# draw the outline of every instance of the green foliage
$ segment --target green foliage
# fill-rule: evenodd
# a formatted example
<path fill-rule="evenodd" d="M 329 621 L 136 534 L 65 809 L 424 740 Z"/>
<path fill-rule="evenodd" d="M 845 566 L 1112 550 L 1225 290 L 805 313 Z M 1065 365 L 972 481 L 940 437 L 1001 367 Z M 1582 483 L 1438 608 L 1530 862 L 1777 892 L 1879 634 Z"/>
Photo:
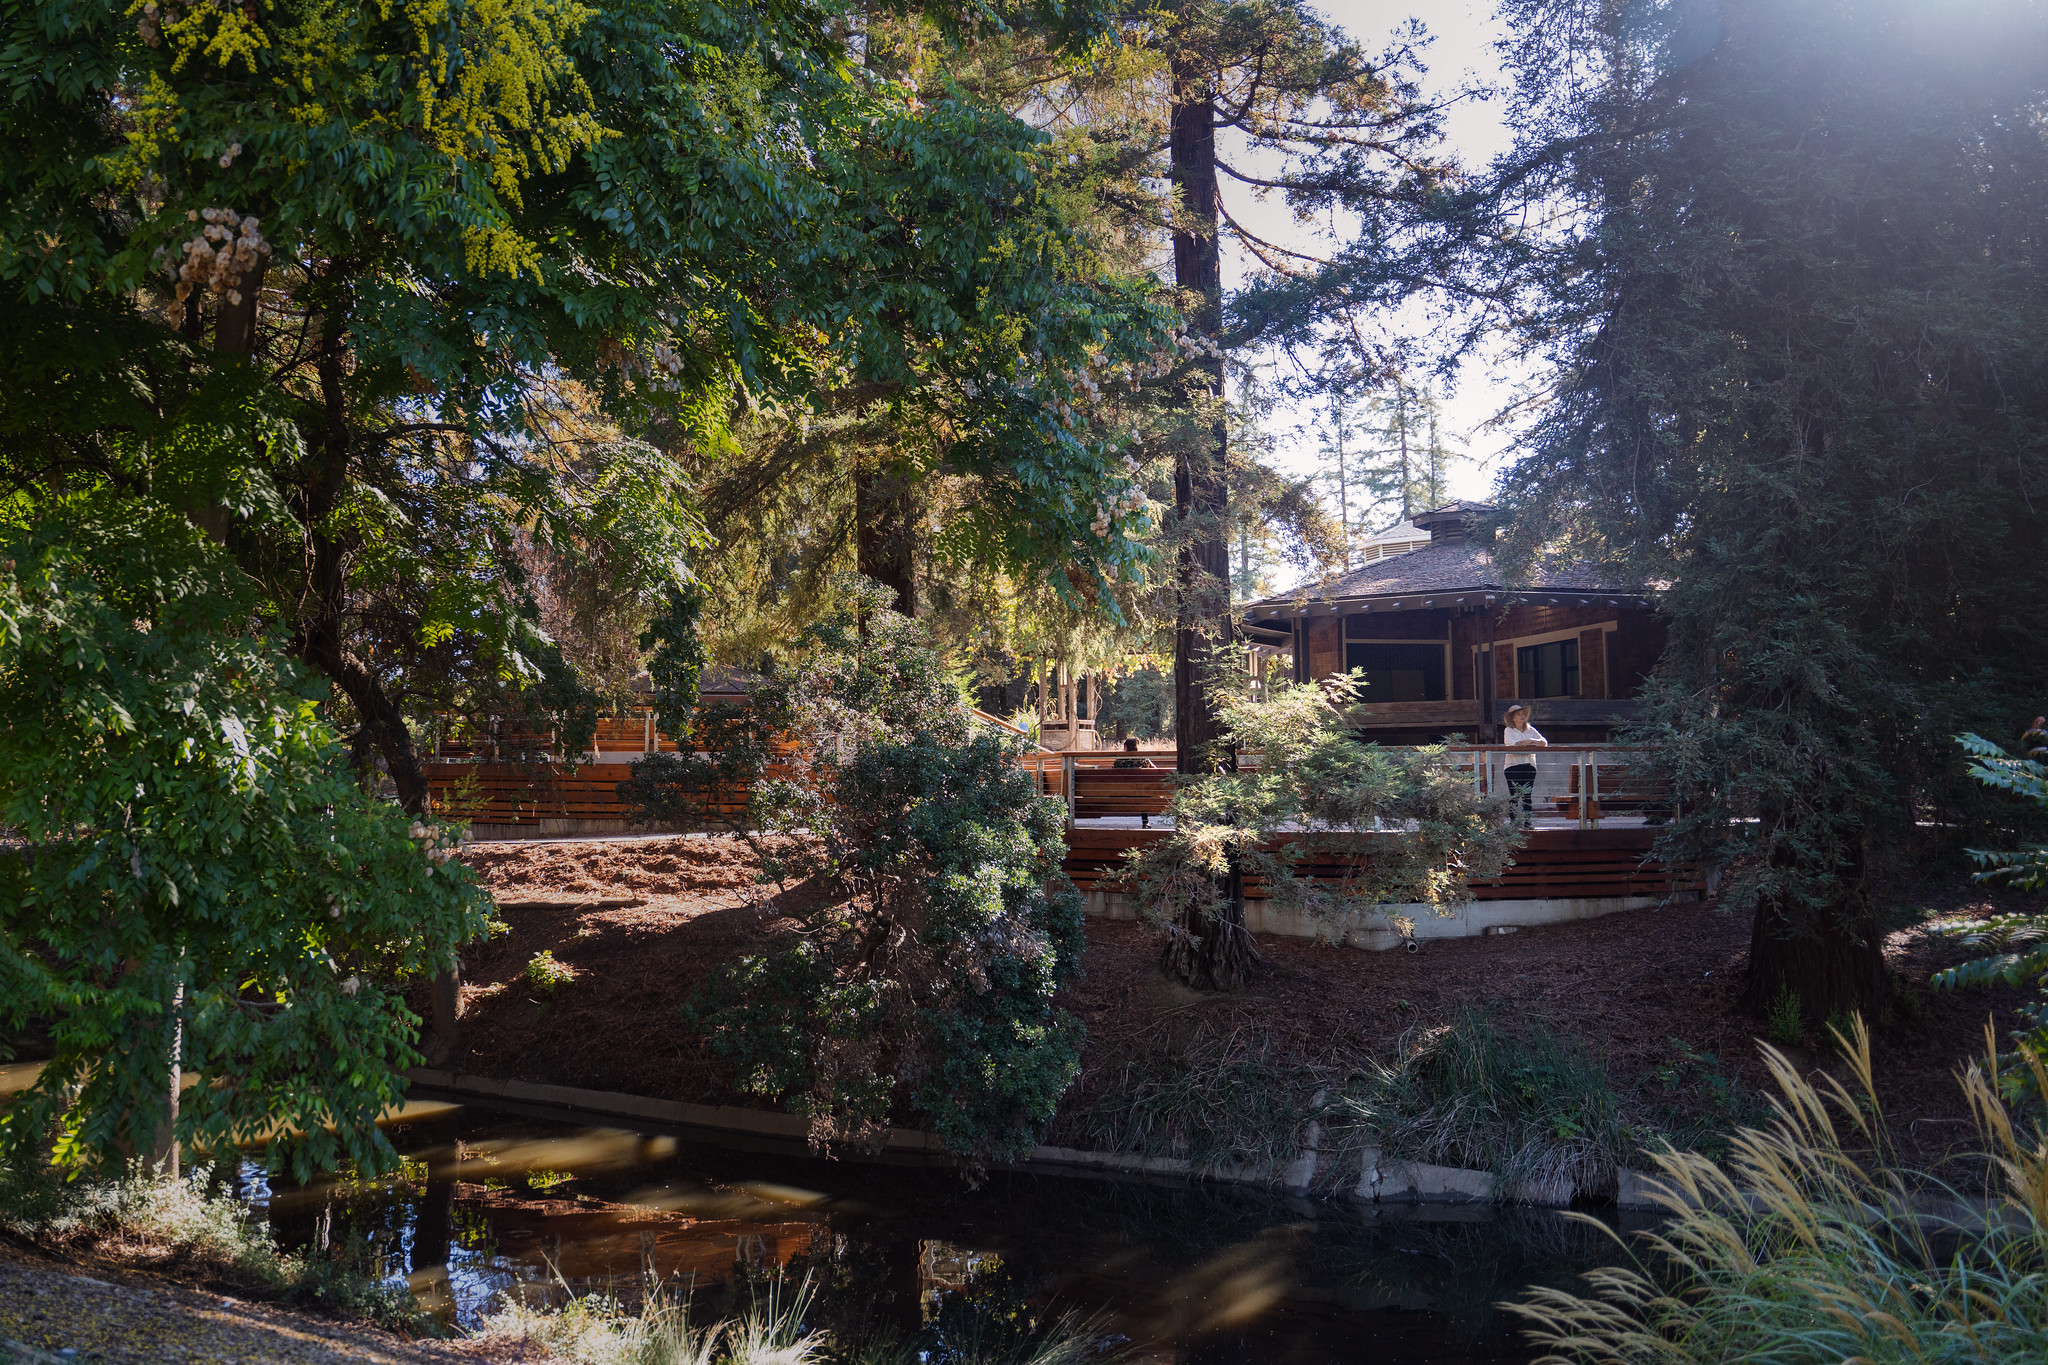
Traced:
<path fill-rule="evenodd" d="M 1118 676 L 1109 692 L 1097 717 L 1098 733 L 1121 732 L 1140 739 L 1170 738 L 1174 732 L 1173 687 L 1171 675 L 1154 665 L 1148 664 Z"/>
<path fill-rule="evenodd" d="M 572 969 L 556 960 L 550 950 L 543 949 L 531 958 L 522 973 L 529 984 L 542 992 L 552 994 L 557 988 L 574 980 L 575 974 Z"/>
<path fill-rule="evenodd" d="M 1492 1171 L 1511 1197 L 1558 1203 L 1611 1189 L 1617 1168 L 1631 1160 L 1640 1141 L 1601 1065 L 1583 1049 L 1537 1027 L 1513 1035 L 1497 1028 L 1485 1010 L 1469 1007 L 1446 1027 L 1410 1033 L 1391 1062 L 1372 1061 L 1330 1098 L 1324 1110 L 1333 1136 L 1365 1141 L 1387 1156 Z"/>
<path fill-rule="evenodd" d="M 752 828 L 775 839 L 760 846 L 766 878 L 805 881 L 829 894 L 789 910 L 804 922 L 797 945 L 717 970 L 694 997 L 688 1017 L 735 1066 L 741 1089 L 782 1100 L 811 1118 L 816 1141 L 870 1141 L 899 1104 L 923 1116 L 949 1150 L 969 1158 L 1014 1154 L 1033 1143 L 1077 1070 L 1081 1025 L 1052 1004 L 1053 993 L 1076 972 L 1082 944 L 1079 898 L 1062 876 L 1063 815 L 1015 761 L 1015 741 L 972 722 L 942 659 L 919 624 L 886 608 L 886 589 L 851 583 L 839 589 L 859 610 L 841 612 L 817 627 L 797 665 L 766 680 L 752 695 L 765 714 L 784 715 L 796 750 L 753 782 Z"/>
<path fill-rule="evenodd" d="M 695 655 L 691 561 L 704 547 L 684 463 L 716 458 L 736 408 L 801 415 L 842 388 L 923 419 L 934 434 L 918 459 L 974 475 L 981 495 L 947 530 L 964 551 L 1074 568 L 1074 583 L 1113 584 L 1142 562 L 1119 430 L 1072 421 L 1074 402 L 1164 343 L 1173 319 L 1147 282 L 1111 268 L 1035 189 L 1045 135 L 941 81 L 918 92 L 849 58 L 861 24 L 836 5 L 506 0 L 284 0 L 240 9 L 210 0 L 151 11 L 105 0 L 36 0 L 0 17 L 9 81 L 0 105 L 0 283 L 19 299 L 0 357 L 0 491 L 37 497 L 95 484 L 145 491 L 208 528 L 266 593 L 256 608 L 344 694 L 360 763 L 377 751 L 408 805 L 426 796 L 407 726 L 446 712 L 510 717 L 576 751 L 597 698 L 639 668 L 628 643 L 650 622 L 661 686 L 687 711 Z M 1041 15 L 1064 43 L 1101 30 L 1106 11 L 1088 4 Z"/>
<path fill-rule="evenodd" d="M 217 1170 L 203 1166 L 182 1179 L 161 1179 L 132 1166 L 122 1171 L 78 1178 L 33 1157 L 0 1166 L 0 1232 L 50 1251 L 89 1251 L 103 1241 L 120 1248 L 144 1246 L 185 1268 L 259 1298 L 323 1311 L 419 1336 L 439 1335 L 444 1329 L 404 1288 L 386 1284 L 368 1246 L 353 1240 L 324 1260 L 280 1251 L 266 1223 L 219 1183 Z"/>
<path fill-rule="evenodd" d="M 781 692 L 771 686 L 740 703 L 723 701 L 697 709 L 687 730 L 664 732 L 682 736 L 678 753 L 654 753 L 632 763 L 629 778 L 615 787 L 620 799 L 631 807 L 634 822 L 658 828 L 691 829 L 722 825 L 744 829 L 750 814 L 751 788 L 774 758 L 777 737 L 786 718 L 780 706 Z"/>
<path fill-rule="evenodd" d="M 1227 655 L 1213 666 L 1223 730 L 1222 749 L 1237 754 L 1234 768 L 1178 781 L 1170 809 L 1175 828 L 1167 838 L 1132 852 L 1126 876 L 1146 913 L 1164 922 L 1192 903 L 1209 922 L 1224 911 L 1225 879 L 1232 870 L 1268 880 L 1274 902 L 1324 919 L 1389 903 L 1420 903 L 1447 915 L 1465 898 L 1468 881 L 1496 876 L 1521 840 L 1500 800 L 1481 797 L 1446 761 L 1442 747 L 1387 748 L 1358 740 L 1346 717 L 1365 685 L 1353 675 L 1307 685 L 1273 684 L 1267 697 L 1253 693 L 1240 665 Z"/>
<path fill-rule="evenodd" d="M 1962 989 L 1992 984 L 2035 985 L 2038 998 L 2016 1009 L 2030 1027 L 2015 1032 L 2015 1039 L 2030 1053 L 2048 1058 L 2048 916 L 2038 913 L 2007 913 L 1941 926 L 1942 932 L 1957 935 L 1966 946 L 1991 949 L 1990 954 L 1936 973 L 1930 983 L 1937 989 Z M 1971 775 L 1987 786 L 2018 796 L 2048 815 L 2048 765 L 2042 762 L 2048 731 L 2038 717 L 2022 739 L 2022 756 L 2017 757 L 1972 733 L 1957 738 L 1972 760 Z M 1969 850 L 1980 869 L 1973 878 L 1984 883 L 2003 883 L 2025 891 L 2048 889 L 2048 845 L 2037 844 L 2010 851 Z M 2023 1086 L 2033 1075 L 2026 1067 L 2007 1071 L 2007 1080 L 2015 1087 Z"/>
<path fill-rule="evenodd" d="M 706 658 L 699 628 L 705 594 L 694 586 L 670 591 L 662 610 L 654 615 L 640 641 L 641 647 L 652 651 L 648 666 L 654 693 L 656 726 L 663 735 L 682 736 L 689 732 L 699 698 L 699 681 Z"/>
<path fill-rule="evenodd" d="M 1805 1029 L 1803 1008 L 1798 994 L 1787 985 L 1774 1000 L 1767 1015 L 1766 1026 L 1768 1036 L 1779 1044 L 1789 1046 L 1798 1044 L 1804 1036 Z"/>
<path fill-rule="evenodd" d="M 0 1116 L 0 1145 L 25 1161 L 54 1133 L 56 1160 L 72 1168 L 146 1149 L 165 1111 L 173 1052 L 198 1079 L 181 1101 L 176 1134 L 184 1144 L 221 1152 L 286 1123 L 291 1161 L 302 1177 L 346 1158 L 378 1170 L 393 1156 L 374 1119 L 402 1096 L 402 1069 L 417 1062 L 418 1021 L 401 1000 L 408 982 L 445 968 L 459 944 L 480 934 L 488 901 L 454 855 L 454 833 L 367 797 L 346 778 L 340 751 L 297 671 L 281 660 L 272 641 L 248 632 L 252 596 L 223 555 L 180 518 L 149 502 L 80 497 L 33 527 L 0 528 L 0 801 L 0 820 L 24 845 L 0 862 L 0 1017 L 11 1031 L 33 1023 L 47 1030 L 55 1055 Z"/>
<path fill-rule="evenodd" d="M 1496 178 L 1486 221 L 1460 238 L 1494 248 L 1483 266 L 1526 354 L 1552 363 L 1557 382 L 1501 495 L 1514 516 L 1513 559 L 1561 546 L 1659 590 L 1670 633 L 1640 738 L 1657 746 L 1681 798 L 1667 853 L 1729 862 L 1724 902 L 1758 906 L 1766 921 L 1752 969 L 1752 998 L 1764 1002 L 1788 979 L 1818 1016 L 1861 1003 L 1882 988 L 1881 936 L 1868 894 L 1871 863 L 1972 816 L 1981 804 L 1948 738 L 1960 729 L 2012 725 L 2011 700 L 2048 687 L 2040 625 L 2018 607 L 2048 593 L 2042 484 L 2048 371 L 2040 366 L 2048 261 L 2040 241 L 2013 242 L 2010 223 L 2048 211 L 2048 95 L 2032 57 L 2045 36 L 2040 10 L 1990 3 L 1929 9 L 1915 0 L 1738 0 L 1619 13 L 1588 0 L 1511 0 L 1523 144 Z M 1533 215 L 1559 227 L 1559 237 L 1524 230 Z"/>
<path fill-rule="evenodd" d="M 1590 1272 L 1583 1292 L 1536 1288 L 1515 1307 L 1547 1362 L 1622 1362 L 1665 1365 L 1738 1361 L 1982 1362 L 2009 1365 L 2040 1360 L 2048 1348 L 2048 1152 L 2038 1133 L 2021 1136 L 1984 1075 L 1973 1067 L 1963 1082 L 1985 1144 L 1973 1166 L 1991 1171 L 1991 1204 L 1984 1212 L 1924 1173 L 1896 1168 L 1872 1081 L 1867 1034 L 1859 1021 L 1841 1046 L 1852 1080 L 1809 1083 L 1784 1056 L 1764 1048 L 1777 1091 L 1769 1124 L 1740 1132 L 1725 1163 L 1669 1149 L 1657 1159 L 1668 1216 L 1627 1265 Z"/>
<path fill-rule="evenodd" d="M 1972 760 L 1969 774 L 1987 788 L 2012 794 L 2032 806 L 2037 813 L 2048 815 L 2048 751 L 2048 723 L 2039 717 L 2022 737 L 2022 754 L 2014 757 L 1992 742 L 1970 733 L 1956 739 Z M 2024 891 L 2048 890 L 2048 845 L 2035 844 L 2008 851 L 1970 850 L 1970 856 L 1980 868 L 1975 879 L 1988 883 L 2002 883 Z"/>

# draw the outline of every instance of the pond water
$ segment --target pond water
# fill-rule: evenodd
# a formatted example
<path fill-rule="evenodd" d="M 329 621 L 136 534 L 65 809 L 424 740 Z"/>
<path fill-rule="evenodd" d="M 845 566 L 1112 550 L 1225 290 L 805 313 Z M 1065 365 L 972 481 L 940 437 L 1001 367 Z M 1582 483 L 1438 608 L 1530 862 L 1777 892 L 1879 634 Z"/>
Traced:
<path fill-rule="evenodd" d="M 566 1291 L 636 1297 L 651 1275 L 690 1293 L 694 1313 L 727 1315 L 766 1282 L 809 1277 L 820 1289 L 813 1314 L 840 1331 L 911 1330 L 948 1312 L 1003 1313 L 1023 1302 L 1077 1313 L 1139 1361 L 1196 1365 L 1285 1362 L 1527 1361 L 1533 1354 L 1496 1304 L 1533 1284 L 1566 1285 L 1587 1268 L 1619 1259 L 1614 1243 L 1598 1229 L 1551 1211 L 1449 1206 L 1359 1206 L 1208 1187 L 992 1172 L 974 1189 L 949 1170 L 732 1150 L 665 1135 L 592 1128 L 478 1109 L 449 1107 L 391 1131 L 408 1164 L 400 1176 L 377 1184 L 291 1186 L 247 1166 L 241 1179 L 288 1247 L 352 1246 L 443 1314 L 469 1327 L 503 1294 L 559 1301 Z"/>

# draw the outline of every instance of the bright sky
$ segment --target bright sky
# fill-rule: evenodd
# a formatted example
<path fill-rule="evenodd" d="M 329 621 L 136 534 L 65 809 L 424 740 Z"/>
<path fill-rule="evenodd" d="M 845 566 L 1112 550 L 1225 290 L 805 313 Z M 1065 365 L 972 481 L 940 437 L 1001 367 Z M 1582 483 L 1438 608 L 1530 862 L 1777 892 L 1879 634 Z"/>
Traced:
<path fill-rule="evenodd" d="M 1323 14 L 1341 25 L 1370 52 L 1378 52 L 1411 16 L 1422 20 L 1433 39 L 1423 51 L 1426 93 L 1441 96 L 1473 82 L 1501 83 L 1494 43 L 1502 35 L 1491 0 L 1311 0 Z M 1518 375 L 1501 374 L 1483 358 L 1468 363 L 1454 393 L 1445 395 L 1444 412 L 1450 434 L 1476 458 L 1453 468 L 1450 483 L 1454 498 L 1485 498 L 1506 452 L 1508 434 L 1478 430 L 1508 400 Z M 1445 120 L 1450 152 L 1467 165 L 1481 169 L 1509 144 L 1501 100 L 1460 102 Z M 1298 224 L 1277 200 L 1261 203 L 1226 178 L 1224 192 L 1230 210 L 1261 236 L 1302 251 L 1328 250 L 1329 242 L 1309 225 Z M 1313 466 L 1314 437 L 1306 430 L 1310 413 L 1286 410 L 1275 412 L 1265 425 L 1278 444 L 1279 463 L 1291 472 L 1306 474 Z M 1225 255 L 1226 285 L 1239 283 L 1252 263 L 1239 253 Z"/>

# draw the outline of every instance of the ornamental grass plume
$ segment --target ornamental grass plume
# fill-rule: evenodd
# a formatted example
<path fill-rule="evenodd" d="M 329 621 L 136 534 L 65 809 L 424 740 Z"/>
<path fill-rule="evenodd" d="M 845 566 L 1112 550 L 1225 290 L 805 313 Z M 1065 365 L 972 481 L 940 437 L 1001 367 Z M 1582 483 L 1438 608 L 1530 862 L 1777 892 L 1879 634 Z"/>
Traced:
<path fill-rule="evenodd" d="M 1868 1032 L 1858 1017 L 1848 1038 L 1834 1031 L 1855 1089 L 1830 1078 L 1809 1082 L 1775 1048 L 1762 1047 L 1777 1089 L 1768 1126 L 1739 1132 L 1726 1165 L 1669 1148 L 1656 1159 L 1665 1188 L 1657 1197 L 1673 1216 L 1630 1264 L 1588 1273 L 1589 1294 L 1537 1288 L 1508 1309 L 1528 1320 L 1530 1339 L 1550 1350 L 1543 1361 L 1652 1362 L 2037 1362 L 2048 1358 L 2048 1142 L 2017 1127 L 1992 1075 L 1973 1065 L 1961 1081 L 1984 1138 L 1988 1200 L 1968 1201 L 1943 1184 L 1897 1167 L 1872 1082 Z M 2024 1062 L 2043 1080 L 2039 1055 L 2027 1053 Z"/>

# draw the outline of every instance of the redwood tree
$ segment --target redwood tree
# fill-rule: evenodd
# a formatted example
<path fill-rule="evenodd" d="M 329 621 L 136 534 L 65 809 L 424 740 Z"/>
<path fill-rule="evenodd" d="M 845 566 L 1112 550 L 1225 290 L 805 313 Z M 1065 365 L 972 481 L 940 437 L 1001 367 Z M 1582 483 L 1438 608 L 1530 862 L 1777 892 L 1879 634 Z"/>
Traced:
<path fill-rule="evenodd" d="M 1152 16 L 1143 38 L 1163 57 L 1169 102 L 1168 153 L 1173 191 L 1171 235 L 1176 283 L 1184 293 L 1191 344 L 1176 377 L 1184 420 L 1174 439 L 1173 571 L 1176 728 L 1180 772 L 1191 777 L 1234 767 L 1234 754 L 1219 749 L 1220 717 L 1210 673 L 1219 648 L 1236 640 L 1230 602 L 1228 435 L 1224 407 L 1227 351 L 1288 332 L 1270 312 L 1231 328 L 1225 320 L 1221 251 L 1227 237 L 1271 272 L 1304 273 L 1314 260 L 1262 238 L 1230 213 L 1220 191 L 1225 179 L 1262 192 L 1280 193 L 1299 211 L 1418 202 L 1443 170 L 1426 154 L 1438 130 L 1406 70 L 1402 51 L 1377 61 L 1308 6 L 1289 0 L 1183 0 Z M 1168 970 L 1200 988 L 1229 988 L 1244 984 L 1257 958 L 1243 924 L 1242 873 L 1233 866 L 1216 915 L 1190 901 L 1166 953 Z M 1305 317 L 1328 303 L 1311 289 L 1278 311 Z"/>
<path fill-rule="evenodd" d="M 1514 3 L 1526 144 L 1501 173 L 1485 225 L 1523 343 L 1555 362 L 1556 389 L 1505 492 L 1521 552 L 1562 539 L 1657 583 L 1671 628 L 1645 727 L 1686 797 L 1666 850 L 1732 866 L 1731 903 L 1755 907 L 1748 999 L 1760 1007 L 1793 995 L 1811 1018 L 1871 1004 L 1884 987 L 1872 872 L 1929 825 L 1953 824 L 1966 798 L 1953 732 L 2011 733 L 2048 685 L 2048 646 L 2036 611 L 2048 574 L 2038 549 L 2048 531 L 2048 257 L 2039 226 L 2048 216 L 2048 24 L 2038 10 L 1980 4 L 1939 9 L 1900 0 L 1747 0 L 1639 11 L 1583 0 Z"/>

